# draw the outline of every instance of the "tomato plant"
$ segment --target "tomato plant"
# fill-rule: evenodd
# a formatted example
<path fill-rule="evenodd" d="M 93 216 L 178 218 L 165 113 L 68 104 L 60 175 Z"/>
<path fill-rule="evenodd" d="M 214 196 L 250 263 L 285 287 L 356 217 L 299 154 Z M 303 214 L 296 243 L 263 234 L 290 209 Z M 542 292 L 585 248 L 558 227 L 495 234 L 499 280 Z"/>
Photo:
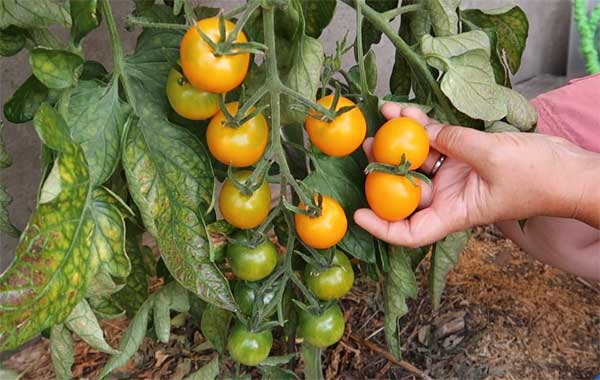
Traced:
<path fill-rule="evenodd" d="M 23 231 L 11 223 L 8 208 L 11 197 L 0 184 L 0 232 L 20 238 L 13 264 L 0 275 L 0 350 L 14 349 L 44 331 L 49 340 L 57 379 L 72 378 L 73 334 L 111 357 L 98 377 L 105 378 L 132 358 L 146 335 L 164 343 L 169 342 L 172 316 L 200 318 L 200 332 L 218 354 L 194 378 L 244 378 L 250 370 L 268 377 L 275 371 L 296 377 L 294 365 L 304 362 L 306 377 L 321 379 L 320 351 L 344 338 L 344 295 L 351 289 L 355 275 L 381 281 L 385 336 L 390 354 L 400 358 L 399 318 L 407 312 L 407 299 L 417 297 L 416 266 L 430 252 L 430 292 L 434 309 L 439 306 L 446 278 L 467 242 L 468 231 L 453 234 L 422 250 L 391 246 L 373 238 L 352 221 L 354 210 L 369 206 L 386 219 L 395 220 L 411 214 L 419 202 L 421 174 L 414 172 L 427 156 L 428 144 L 422 127 L 404 118 L 385 123 L 378 109 L 384 101 L 419 107 L 436 120 L 490 131 L 531 130 L 537 116 L 525 98 L 510 89 L 510 74 L 518 70 L 528 31 L 527 17 L 518 6 L 493 12 L 459 8 L 460 0 L 318 0 L 248 0 L 223 11 L 195 5 L 190 1 L 132 1 L 133 13 L 125 21 L 140 34 L 131 53 L 124 50 L 110 0 L 32 1 L 0 0 L 0 55 L 28 54 L 31 74 L 5 103 L 2 111 L 8 123 L 32 123 L 42 143 L 42 180 L 35 209 Z M 326 52 L 319 38 L 341 6 L 353 8 L 354 41 L 338 40 L 335 48 Z M 386 97 L 379 98 L 377 58 L 372 47 L 384 37 L 394 46 L 395 60 Z M 110 41 L 109 70 L 91 57 L 84 39 L 101 24 Z M 107 343 L 97 320 L 126 314 L 131 322 L 116 348 Z M 359 148 L 365 136 L 375 136 L 375 163 L 369 164 Z M 0 169 L 10 165 L 10 158 L 0 138 Z M 220 364 L 229 359 L 258 369 Z M 54 33 L 63 26 L 69 33 Z M 151 240 L 157 251 L 145 246 Z"/>

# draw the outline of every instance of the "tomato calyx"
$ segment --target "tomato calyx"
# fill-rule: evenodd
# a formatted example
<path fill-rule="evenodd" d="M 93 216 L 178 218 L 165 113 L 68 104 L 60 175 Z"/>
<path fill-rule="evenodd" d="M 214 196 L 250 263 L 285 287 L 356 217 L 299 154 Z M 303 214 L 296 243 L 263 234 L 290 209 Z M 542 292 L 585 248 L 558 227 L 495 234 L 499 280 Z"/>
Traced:
<path fill-rule="evenodd" d="M 292 212 L 296 214 L 301 214 L 306 215 L 312 218 L 320 217 L 322 213 L 323 195 L 317 192 L 316 197 L 311 197 L 304 201 L 305 206 L 301 207 L 295 206 L 283 199 L 282 202 L 285 208 Z M 316 198 L 316 202 L 312 199 Z"/>
<path fill-rule="evenodd" d="M 431 179 L 425 175 L 419 172 L 415 171 L 409 170 L 411 164 L 410 161 L 406 160 L 404 153 L 402 156 L 401 163 L 398 165 L 393 165 L 373 162 L 368 164 L 364 171 L 366 175 L 372 172 L 377 171 L 401 176 L 405 176 L 413 185 L 417 186 L 419 184 L 414 180 L 416 179 L 420 180 L 428 184 L 431 184 Z"/>
<path fill-rule="evenodd" d="M 228 178 L 231 182 L 240 192 L 242 194 L 246 196 L 250 196 L 263 185 L 269 170 L 274 161 L 270 150 L 268 150 L 251 175 L 245 180 L 243 182 L 237 179 L 232 166 L 228 166 L 227 172 Z"/>

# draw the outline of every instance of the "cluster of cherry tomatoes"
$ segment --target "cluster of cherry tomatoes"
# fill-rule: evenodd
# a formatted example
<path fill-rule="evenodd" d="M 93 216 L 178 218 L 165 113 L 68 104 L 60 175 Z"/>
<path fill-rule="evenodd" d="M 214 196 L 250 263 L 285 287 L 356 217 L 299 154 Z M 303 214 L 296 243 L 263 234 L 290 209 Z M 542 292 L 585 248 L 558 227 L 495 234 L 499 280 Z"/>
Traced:
<path fill-rule="evenodd" d="M 180 46 L 180 70 L 175 68 L 170 71 L 166 89 L 169 103 L 180 116 L 192 120 L 211 119 L 206 130 L 206 141 L 211 154 L 217 160 L 238 170 L 233 175 L 237 183 L 244 183 L 252 174 L 251 167 L 258 163 L 265 153 L 269 142 L 269 125 L 265 116 L 251 107 L 244 116 L 252 116 L 235 126 L 228 122 L 228 116 L 219 107 L 221 95 L 234 89 L 244 81 L 250 64 L 250 53 L 240 53 L 217 55 L 205 38 L 209 38 L 216 43 L 223 40 L 235 29 L 235 24 L 225 20 L 225 36 L 221 36 L 219 18 L 202 19 L 186 32 Z M 359 108 L 348 98 L 329 95 L 319 99 L 318 104 L 336 113 L 334 119 L 326 118 L 313 109 L 306 116 L 305 127 L 311 143 L 327 155 L 338 157 L 347 156 L 360 147 L 367 133 L 366 120 Z M 247 246 L 242 243 L 243 238 L 239 234 L 228 244 L 227 251 L 233 273 L 237 280 L 234 287 L 234 295 L 242 313 L 251 314 L 258 295 L 255 283 L 268 277 L 277 265 L 279 256 L 275 245 L 267 239 L 255 246 Z M 314 215 L 308 212 L 310 205 L 299 203 L 298 208 L 307 213 L 296 213 L 294 217 L 296 233 L 306 246 L 316 249 L 329 249 L 334 247 L 344 238 L 348 225 L 345 213 L 338 201 L 328 195 L 315 195 L 314 200 L 320 210 Z M 420 187 L 404 177 L 382 172 L 373 172 L 367 176 L 366 191 L 369 204 L 378 215 L 389 220 L 405 217 L 415 209 L 420 197 Z M 243 231 L 261 226 L 268 217 L 271 207 L 271 192 L 267 182 L 263 181 L 252 193 L 245 192 L 229 178 L 224 181 L 218 200 L 219 208 L 224 220 Z M 411 162 L 411 169 L 417 169 L 428 155 L 421 147 L 424 141 L 418 124 L 408 119 L 398 119 L 386 123 L 377 134 L 373 148 L 374 157 L 379 162 L 398 166 L 402 155 Z M 342 251 L 334 250 L 331 266 L 320 268 L 307 263 L 303 277 L 308 288 L 319 300 L 330 301 L 343 297 L 353 286 L 354 272 L 349 259 Z M 300 310 L 299 335 L 307 342 L 317 347 L 325 348 L 340 340 L 344 332 L 344 318 L 339 306 L 335 303 L 319 315 Z M 257 365 L 269 356 L 273 339 L 271 330 L 253 331 L 238 321 L 229 335 L 227 346 L 232 359 L 246 365 Z M 224 106 L 229 115 L 236 115 L 240 106 L 237 102 L 230 102 Z M 246 35 L 239 30 L 234 43 L 247 43 Z M 266 292 L 261 295 L 263 304 L 268 304 L 275 294 Z"/>

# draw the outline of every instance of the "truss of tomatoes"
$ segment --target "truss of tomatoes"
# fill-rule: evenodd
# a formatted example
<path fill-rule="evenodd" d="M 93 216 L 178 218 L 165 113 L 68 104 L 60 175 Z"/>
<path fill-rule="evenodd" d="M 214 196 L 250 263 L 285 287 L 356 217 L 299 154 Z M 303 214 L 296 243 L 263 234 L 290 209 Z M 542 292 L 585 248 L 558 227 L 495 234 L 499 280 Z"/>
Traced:
<path fill-rule="evenodd" d="M 244 191 L 238 184 L 244 184 L 253 174 L 248 168 L 258 163 L 264 154 L 269 142 L 269 125 L 264 115 L 253 108 L 248 109 L 244 116 L 253 116 L 239 125 L 229 126 L 227 113 L 235 116 L 241 106 L 236 102 L 227 103 L 222 111 L 219 104 L 221 95 L 238 87 L 249 73 L 250 53 L 217 56 L 200 34 L 199 30 L 216 43 L 220 38 L 219 17 L 202 19 L 186 32 L 181 42 L 179 65 L 170 71 L 166 88 L 169 103 L 177 114 L 189 120 L 210 120 L 206 132 L 207 145 L 213 157 L 222 163 L 238 170 L 224 181 L 218 199 L 219 210 L 225 221 L 242 230 L 249 230 L 262 225 L 268 217 L 271 207 L 271 191 L 266 181 L 255 185 L 252 192 Z M 382 219 L 393 222 L 407 218 L 417 209 L 421 196 L 421 186 L 419 180 L 408 175 L 401 175 L 392 168 L 401 166 L 409 170 L 417 170 L 425 161 L 429 152 L 429 141 L 424 127 L 414 120 L 403 117 L 388 121 L 376 133 L 373 143 L 373 160 L 381 165 L 367 175 L 365 186 L 366 198 L 371 209 Z M 337 157 L 347 156 L 359 148 L 366 137 L 367 125 L 364 115 L 353 101 L 342 96 L 327 95 L 318 100 L 317 104 L 336 112 L 334 119 L 327 119 L 312 109 L 306 115 L 305 128 L 311 143 L 326 155 Z M 279 258 L 275 244 L 268 240 L 248 247 L 238 233 L 227 246 L 227 253 L 236 280 L 234 295 L 243 314 L 250 315 L 258 296 L 256 283 L 268 277 L 276 268 Z M 300 202 L 297 209 L 308 211 L 295 213 L 294 220 L 296 235 L 309 247 L 321 250 L 333 248 L 344 238 L 348 225 L 346 216 L 338 200 L 326 195 L 315 195 L 314 199 L 319 211 L 314 215 L 308 212 L 310 206 Z M 344 296 L 353 287 L 354 273 L 350 260 L 341 250 L 334 250 L 329 267 L 307 264 L 303 276 L 306 287 L 321 301 L 335 301 Z M 331 346 L 340 340 L 344 332 L 344 318 L 338 303 L 333 303 L 319 315 L 300 310 L 299 335 L 304 341 L 320 348 Z M 229 334 L 227 348 L 232 358 L 239 363 L 251 366 L 258 365 L 269 356 L 273 340 L 271 330 L 253 331 L 239 321 Z M 273 293 L 264 292 L 261 302 L 265 304 L 274 298 Z M 225 20 L 226 35 L 234 30 L 235 23 Z M 235 42 L 248 42 L 246 36 L 241 30 L 236 37 Z"/>

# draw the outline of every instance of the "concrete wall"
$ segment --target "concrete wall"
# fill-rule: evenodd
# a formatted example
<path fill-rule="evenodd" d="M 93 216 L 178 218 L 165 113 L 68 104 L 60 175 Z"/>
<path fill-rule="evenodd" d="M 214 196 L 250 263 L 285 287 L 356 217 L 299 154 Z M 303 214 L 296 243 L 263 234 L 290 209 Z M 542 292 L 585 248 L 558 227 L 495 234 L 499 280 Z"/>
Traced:
<path fill-rule="evenodd" d="M 527 12 L 530 22 L 530 32 L 521 70 L 514 79 L 520 81 L 544 73 L 565 75 L 570 22 L 570 2 L 566 0 L 520 0 L 516 2 Z M 34 208 L 34 200 L 40 178 L 39 155 L 39 141 L 31 125 L 13 125 L 7 124 L 4 134 L 9 151 L 14 160 L 13 166 L 6 170 L 0 171 L 0 183 L 6 184 L 10 193 L 15 199 L 10 208 L 12 221 L 20 228 L 24 227 Z M 20 83 L 30 75 L 30 69 L 25 51 L 14 57 L 0 59 L 0 104 L 4 104 Z M 326 52 L 331 53 L 334 49 L 336 40 L 341 38 L 348 30 L 351 34 L 354 29 L 354 13 L 347 6 L 339 5 L 334 22 L 323 35 Z M 109 40 L 105 28 L 101 27 L 90 35 L 85 41 L 87 58 L 98 60 L 110 68 Z M 393 63 L 393 49 L 385 37 L 381 43 L 375 47 L 379 65 L 379 82 L 378 93 L 385 94 L 388 90 L 387 82 Z M 113 0 L 112 2 L 126 50 L 132 49 L 135 43 L 136 33 L 128 33 L 123 29 L 125 16 L 132 10 L 132 0 Z M 11 259 L 17 240 L 0 235 L 0 270 L 7 266 Z M 463 8 L 478 7 L 491 8 L 514 3 L 506 0 L 463 0 Z M 203 4 L 221 6 L 229 8 L 241 2 L 233 0 L 229 1 L 202 1 Z M 346 63 L 351 64 L 352 57 L 348 55 Z"/>

